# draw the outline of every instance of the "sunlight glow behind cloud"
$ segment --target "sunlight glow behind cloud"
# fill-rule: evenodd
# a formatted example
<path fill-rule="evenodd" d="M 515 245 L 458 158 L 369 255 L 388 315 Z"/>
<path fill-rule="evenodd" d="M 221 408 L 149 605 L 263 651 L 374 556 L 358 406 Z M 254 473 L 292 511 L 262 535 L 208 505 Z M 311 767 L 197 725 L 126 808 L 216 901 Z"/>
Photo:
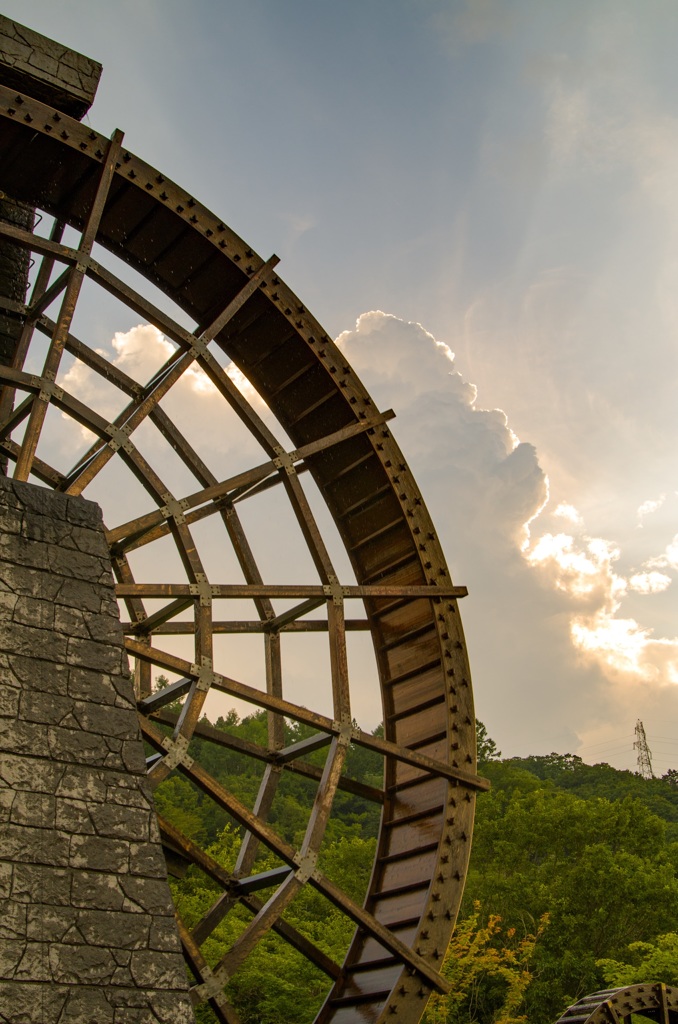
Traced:
<path fill-rule="evenodd" d="M 624 612 L 625 602 L 632 594 L 637 602 L 665 593 L 673 579 L 664 569 L 678 569 L 678 534 L 659 559 L 651 559 L 639 569 L 621 570 L 625 555 L 620 545 L 609 538 L 587 535 L 584 518 L 574 504 L 562 500 L 550 508 L 547 478 L 540 467 L 535 449 L 517 438 L 504 411 L 480 408 L 477 388 L 456 372 L 453 353 L 421 326 L 375 310 L 359 317 L 354 331 L 344 332 L 337 340 L 378 401 L 392 403 L 398 412 L 394 431 L 415 464 L 418 478 L 453 557 L 455 543 L 484 549 L 497 572 L 511 564 L 507 543 L 545 590 L 559 594 L 574 670 L 578 659 L 599 673 L 602 681 L 659 683 L 678 680 L 678 638 L 655 638 L 653 627 Z M 637 516 L 646 517 L 660 508 L 664 499 L 642 503 Z M 521 638 L 525 647 L 540 640 L 538 634 Z M 512 568 L 516 593 L 524 586 Z"/>

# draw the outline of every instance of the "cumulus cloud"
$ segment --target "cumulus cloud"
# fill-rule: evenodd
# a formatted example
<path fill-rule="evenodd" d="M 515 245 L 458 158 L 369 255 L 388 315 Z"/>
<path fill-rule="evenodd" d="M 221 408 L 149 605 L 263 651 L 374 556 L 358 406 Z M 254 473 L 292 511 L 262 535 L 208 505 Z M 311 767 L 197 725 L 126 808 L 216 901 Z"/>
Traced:
<path fill-rule="evenodd" d="M 526 549 L 525 556 L 529 564 L 547 571 L 552 584 L 575 599 L 607 603 L 616 601 L 626 590 L 626 581 L 614 572 L 613 565 L 619 558 L 620 551 L 602 538 L 584 538 L 579 544 L 573 537 L 563 533 L 555 534 L 545 533 L 530 547 Z"/>
<path fill-rule="evenodd" d="M 553 511 L 554 516 L 568 520 L 573 524 L 578 525 L 582 523 L 582 517 L 576 508 L 570 504 L 562 502 Z"/>
<path fill-rule="evenodd" d="M 525 526 L 538 512 L 548 496 L 548 483 L 533 446 L 519 441 L 501 409 L 483 409 L 476 404 L 477 389 L 455 369 L 453 351 L 416 323 L 407 322 L 379 310 L 360 315 L 354 330 L 342 333 L 336 340 L 382 407 L 392 404 L 398 412 L 394 430 L 396 437 L 402 437 L 407 457 L 417 466 L 417 475 L 426 479 L 426 496 L 434 495 L 438 507 L 445 506 L 448 522 L 470 542 L 472 533 L 483 541 L 492 536 L 514 545 L 523 542 Z"/>
<path fill-rule="evenodd" d="M 656 571 L 649 571 L 651 572 L 636 573 L 631 576 L 628 581 L 629 588 L 641 594 L 660 593 L 666 590 L 670 585 L 672 581 L 671 577 Z"/>
<path fill-rule="evenodd" d="M 579 529 L 574 535 L 545 533 L 534 537 L 524 551 L 527 562 L 540 572 L 545 585 L 554 586 L 569 597 L 569 629 L 572 642 L 581 657 L 597 665 L 608 679 L 630 679 L 654 683 L 678 680 L 678 638 L 656 638 L 652 628 L 623 613 L 624 599 L 631 593 L 641 597 L 663 593 L 672 584 L 672 577 L 656 570 L 657 559 L 651 560 L 654 567 L 624 575 L 616 570 L 621 557 L 621 548 L 608 540 L 586 536 L 582 516 L 567 516 Z M 665 556 L 661 565 L 670 564 Z M 678 558 L 678 543 L 674 553 Z"/>
<path fill-rule="evenodd" d="M 678 681 L 678 638 L 656 636 L 644 604 L 662 594 L 671 584 L 670 568 L 678 568 L 678 534 L 662 554 L 662 562 L 628 570 L 622 545 L 606 537 L 588 534 L 583 514 L 566 499 L 548 505 L 548 482 L 533 446 L 519 440 L 502 410 L 483 409 L 476 387 L 457 372 L 452 351 L 421 326 L 375 310 L 360 317 L 354 330 L 342 333 L 338 342 L 381 406 L 392 404 L 398 412 L 393 428 L 415 470 L 453 564 L 462 562 L 473 600 L 463 610 L 472 636 L 472 660 L 481 672 L 481 694 L 488 670 L 496 674 L 496 661 L 487 660 L 482 645 L 490 631 L 504 656 L 511 650 L 511 660 L 503 660 L 502 679 L 519 688 L 532 672 L 530 698 L 534 701 L 540 691 L 535 664 L 550 663 L 548 672 L 555 689 L 547 700 L 569 724 L 572 733 L 584 728 L 578 703 L 572 696 L 581 680 L 581 699 L 588 701 L 587 738 L 591 737 L 592 717 L 602 723 L 609 717 L 609 685 L 626 695 L 618 705 L 621 715 L 633 704 L 633 686 Z M 639 514 L 651 515 L 662 501 L 643 503 Z M 593 692 L 599 694 L 600 710 L 593 713 Z M 497 604 L 498 592 L 507 598 Z M 626 604 L 634 600 L 632 615 Z"/>
<path fill-rule="evenodd" d="M 237 450 L 253 457 L 258 448 L 211 381 L 197 363 L 193 363 L 186 370 L 161 403 L 188 437 L 201 451 L 224 452 Z M 111 351 L 99 350 L 112 364 L 140 384 L 147 384 L 178 349 L 152 324 L 140 324 L 125 332 L 116 332 L 111 341 Z M 63 387 L 99 413 L 112 420 L 127 406 L 129 399 L 97 373 L 76 359 L 62 378 Z M 265 407 L 245 378 L 231 363 L 225 370 L 238 388 L 257 406 L 260 413 L 265 412 Z M 160 438 L 142 428 L 133 438 L 144 437 L 147 444 L 153 445 L 154 436 L 159 450 L 165 444 Z M 83 440 L 90 444 L 94 436 L 84 428 L 80 428 Z"/>

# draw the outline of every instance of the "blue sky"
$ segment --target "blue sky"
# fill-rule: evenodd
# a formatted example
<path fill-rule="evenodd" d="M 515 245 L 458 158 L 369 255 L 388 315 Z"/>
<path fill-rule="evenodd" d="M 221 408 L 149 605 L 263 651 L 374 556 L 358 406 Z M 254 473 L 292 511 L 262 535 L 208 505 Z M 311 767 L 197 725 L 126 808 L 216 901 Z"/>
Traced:
<path fill-rule="evenodd" d="M 641 716 L 662 771 L 673 764 L 667 743 L 678 722 L 678 544 L 677 473 L 678 76 L 675 59 L 678 7 L 670 0 L 254 0 L 231 2 L 22 0 L 4 13 L 103 62 L 104 74 L 89 120 L 101 132 L 124 128 L 127 146 L 192 191 L 263 255 L 279 254 L 282 275 L 347 352 L 382 404 L 400 412 L 394 429 L 431 506 L 456 578 L 472 590 L 464 606 L 478 711 L 506 754 L 571 750 L 632 765 L 632 727 Z M 457 356 L 454 364 L 435 341 L 444 343 Z M 403 370 L 384 369 L 390 356 Z"/>

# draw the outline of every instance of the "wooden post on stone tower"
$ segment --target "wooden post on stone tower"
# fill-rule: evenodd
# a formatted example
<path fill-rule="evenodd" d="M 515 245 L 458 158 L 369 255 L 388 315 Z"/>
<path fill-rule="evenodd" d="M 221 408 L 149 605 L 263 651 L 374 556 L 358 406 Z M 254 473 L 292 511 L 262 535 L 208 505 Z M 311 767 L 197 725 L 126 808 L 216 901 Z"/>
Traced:
<path fill-rule="evenodd" d="M 0 15 L 0 84 L 16 90 L 18 109 L 21 96 L 25 93 L 73 117 L 81 119 L 90 107 L 95 95 L 101 72 L 99 63 Z M 29 251 L 4 240 L 0 245 L 0 364 L 22 368 L 26 347 L 20 344 L 25 327 L 26 299 L 30 265 Z M 0 219 L 27 230 L 33 230 L 34 209 L 0 192 Z M 0 422 L 4 421 L 11 411 L 10 396 L 0 396 Z M 7 457 L 1 457 L 0 472 L 7 473 Z"/>

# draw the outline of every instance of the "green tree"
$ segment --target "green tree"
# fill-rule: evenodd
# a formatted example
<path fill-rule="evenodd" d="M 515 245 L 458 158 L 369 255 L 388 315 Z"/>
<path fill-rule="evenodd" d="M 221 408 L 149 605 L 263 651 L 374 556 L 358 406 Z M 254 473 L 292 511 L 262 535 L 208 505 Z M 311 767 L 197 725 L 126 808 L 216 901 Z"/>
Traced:
<path fill-rule="evenodd" d="M 678 933 L 670 932 L 657 936 L 653 942 L 635 942 L 628 945 L 628 962 L 622 962 L 611 959 L 602 959 L 596 962 L 609 986 L 624 986 L 648 982 L 663 982 L 670 985 L 678 985 Z"/>
<path fill-rule="evenodd" d="M 476 719 L 476 737 L 477 759 L 480 766 L 489 761 L 497 760 L 501 758 L 501 752 L 498 748 L 494 740 L 490 737 L 484 724 L 478 719 Z"/>
<path fill-rule="evenodd" d="M 515 928 L 502 929 L 501 917 L 490 915 L 486 924 L 479 924 L 480 906 L 477 902 L 472 914 L 458 925 L 450 943 L 441 972 L 453 987 L 448 995 L 435 994 L 430 998 L 423 1024 L 470 1024 L 481 1021 L 486 1024 L 524 1024 L 528 1018 L 519 1012 L 532 977 L 531 964 L 536 945 L 548 923 L 547 914 L 542 918 L 535 932 L 518 938 Z"/>

